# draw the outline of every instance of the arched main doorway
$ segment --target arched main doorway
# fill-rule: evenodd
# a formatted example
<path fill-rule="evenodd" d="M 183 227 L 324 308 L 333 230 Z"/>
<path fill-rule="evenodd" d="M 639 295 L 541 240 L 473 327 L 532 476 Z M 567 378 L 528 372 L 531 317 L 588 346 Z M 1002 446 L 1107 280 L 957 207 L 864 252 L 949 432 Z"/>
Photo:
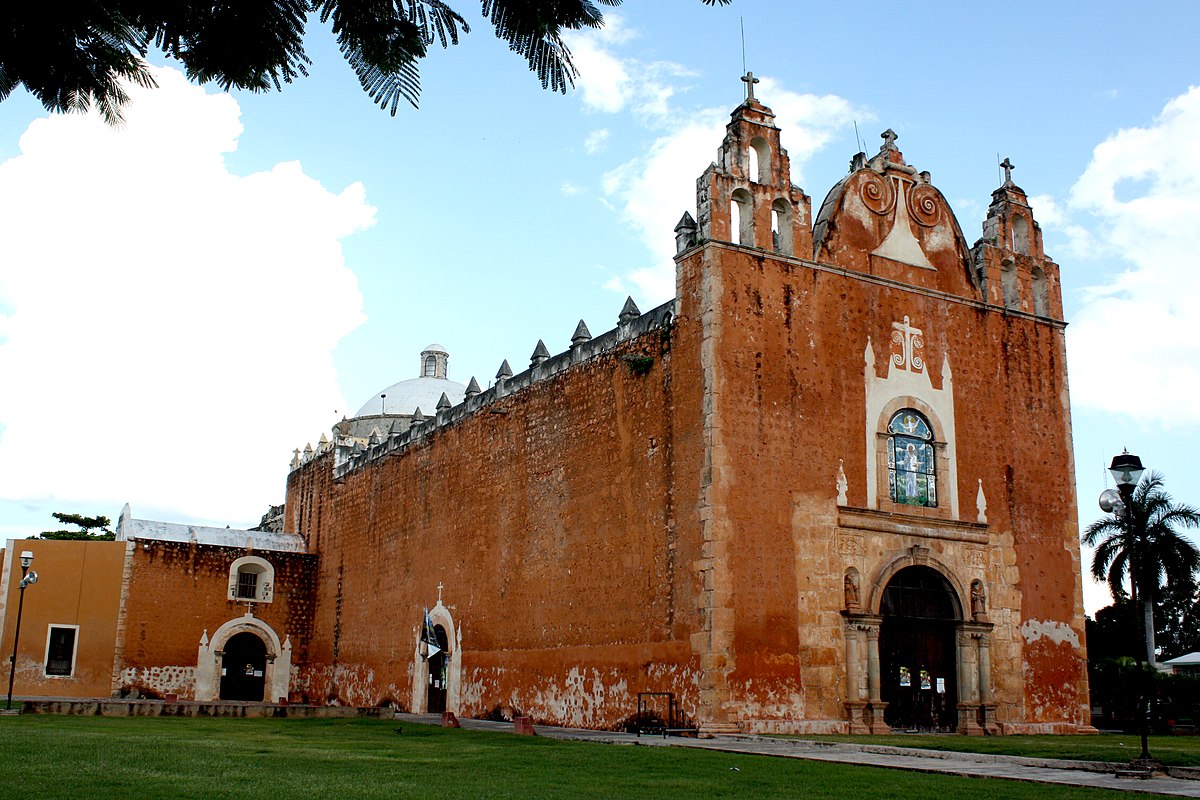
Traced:
<path fill-rule="evenodd" d="M 447 632 L 441 624 L 433 626 L 439 651 L 428 658 L 428 683 L 426 708 L 429 713 L 439 713 L 447 711 L 448 668 L 446 654 L 449 646 Z"/>
<path fill-rule="evenodd" d="M 249 701 L 262 702 L 264 699 L 267 650 L 265 642 L 256 634 L 249 632 L 242 632 L 234 635 L 225 643 L 222 659 L 219 697 L 223 700 Z"/>
<path fill-rule="evenodd" d="M 928 566 L 910 566 L 896 573 L 885 587 L 880 606 L 882 621 L 880 637 L 881 699 L 886 702 L 885 720 L 894 730 L 954 731 L 957 725 L 958 709 L 956 627 L 962 616 L 961 605 L 956 592 L 943 575 Z"/>

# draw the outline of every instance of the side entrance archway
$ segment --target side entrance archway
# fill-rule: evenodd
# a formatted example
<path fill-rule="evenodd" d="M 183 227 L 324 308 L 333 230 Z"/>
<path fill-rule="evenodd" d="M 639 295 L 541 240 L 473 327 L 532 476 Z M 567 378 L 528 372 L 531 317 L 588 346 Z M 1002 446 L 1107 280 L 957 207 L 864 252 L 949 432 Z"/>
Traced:
<path fill-rule="evenodd" d="M 462 670 L 462 632 L 439 597 L 437 604 L 428 611 L 429 620 L 440 652 L 430 654 L 431 649 L 423 639 L 424 622 L 414 628 L 414 643 L 410 708 L 415 713 L 439 713 L 445 711 L 460 713 Z"/>
<path fill-rule="evenodd" d="M 962 620 L 961 604 L 954 589 L 944 576 L 929 566 L 911 566 L 898 571 L 887 584 L 880 605 L 880 688 L 883 701 L 887 703 L 884 720 L 892 729 L 954 732 L 958 728 L 957 630 Z"/>
<path fill-rule="evenodd" d="M 260 702 L 264 699 L 265 679 L 267 660 L 267 648 L 265 643 L 256 633 L 242 632 L 231 637 L 225 645 L 222 658 L 219 698 L 223 700 L 248 701 Z"/>
<path fill-rule="evenodd" d="M 446 630 L 442 625 L 434 625 L 434 631 L 440 651 L 428 658 L 427 707 L 428 713 L 440 713 L 448 710 L 447 705 L 448 672 L 447 653 L 449 646 Z"/>
<path fill-rule="evenodd" d="M 198 701 L 239 700 L 258 702 L 272 702 L 288 698 L 290 689 L 292 645 L 289 636 L 282 643 L 271 626 L 247 612 L 244 616 L 230 620 L 219 626 L 210 639 L 206 629 L 201 636 L 198 649 L 193 698 Z"/>

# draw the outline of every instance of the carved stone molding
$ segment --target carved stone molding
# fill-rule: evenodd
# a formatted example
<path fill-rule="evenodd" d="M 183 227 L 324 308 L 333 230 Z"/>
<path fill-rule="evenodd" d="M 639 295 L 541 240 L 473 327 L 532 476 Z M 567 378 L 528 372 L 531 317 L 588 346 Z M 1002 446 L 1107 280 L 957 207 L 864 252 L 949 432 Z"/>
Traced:
<path fill-rule="evenodd" d="M 925 517 L 918 518 L 889 512 L 866 509 L 838 508 L 838 526 L 844 529 L 862 530 L 900 535 L 983 544 L 989 544 L 988 525 Z"/>

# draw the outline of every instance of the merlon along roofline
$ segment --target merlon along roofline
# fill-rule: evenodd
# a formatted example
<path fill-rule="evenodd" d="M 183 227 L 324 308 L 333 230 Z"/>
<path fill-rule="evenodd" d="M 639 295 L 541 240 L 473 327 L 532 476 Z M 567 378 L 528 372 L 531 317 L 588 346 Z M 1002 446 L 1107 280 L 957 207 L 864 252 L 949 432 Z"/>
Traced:
<path fill-rule="evenodd" d="M 598 358 L 625 343 L 655 330 L 669 329 L 675 316 L 676 301 L 673 299 L 643 314 L 639 312 L 632 298 L 628 298 L 622 308 L 617 327 L 592 338 L 583 320 L 576 327 L 570 348 L 556 355 L 550 355 L 543 341 L 539 340 L 529 369 L 514 375 L 505 359 L 493 386 L 481 391 L 473 376 L 464 400 L 455 406 L 440 403 L 436 415 L 427 418 L 417 410 L 407 430 L 399 431 L 395 425 L 384 435 L 373 437 L 367 445 L 353 437 L 340 434 L 314 451 L 310 444 L 303 452 L 297 450 L 291 464 L 292 473 L 331 454 L 334 480 L 339 481 L 348 474 L 385 456 L 399 453 L 443 428 L 485 411 L 496 401 L 519 393 L 578 364 Z"/>

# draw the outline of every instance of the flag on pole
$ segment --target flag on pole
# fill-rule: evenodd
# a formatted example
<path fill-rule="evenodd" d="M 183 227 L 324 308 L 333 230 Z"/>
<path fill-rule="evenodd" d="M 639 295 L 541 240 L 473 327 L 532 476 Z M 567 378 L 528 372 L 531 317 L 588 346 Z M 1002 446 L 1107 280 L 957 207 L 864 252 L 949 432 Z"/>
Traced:
<path fill-rule="evenodd" d="M 427 607 L 424 610 L 424 628 L 423 639 L 426 643 L 428 651 L 427 658 L 431 658 L 441 651 L 437 636 Z"/>

